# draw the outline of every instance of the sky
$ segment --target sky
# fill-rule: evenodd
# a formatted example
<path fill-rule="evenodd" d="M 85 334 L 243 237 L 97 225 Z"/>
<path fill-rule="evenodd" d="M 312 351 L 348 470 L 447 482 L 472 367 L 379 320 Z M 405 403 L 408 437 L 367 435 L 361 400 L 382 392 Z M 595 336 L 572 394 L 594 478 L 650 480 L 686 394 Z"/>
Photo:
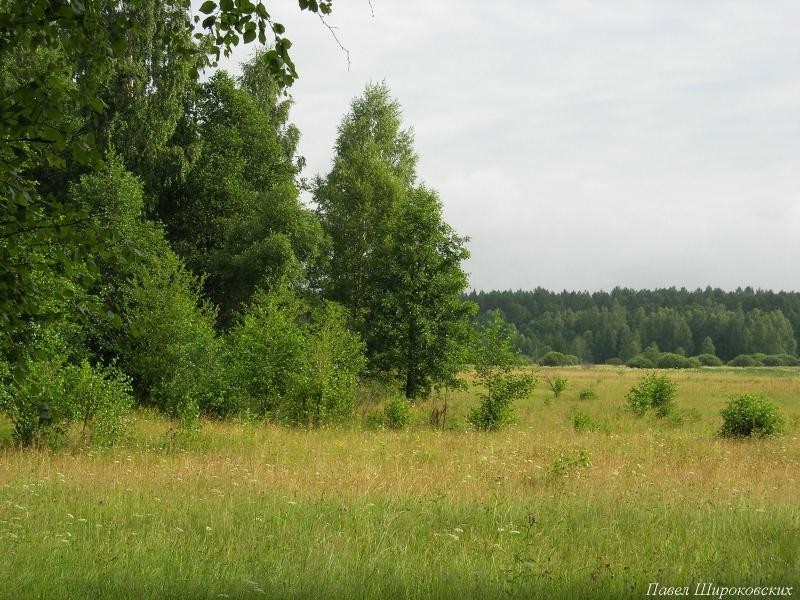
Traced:
<path fill-rule="evenodd" d="M 338 124 L 368 82 L 385 81 L 403 108 L 404 122 L 414 130 L 420 180 L 440 193 L 447 222 L 468 238 L 472 257 L 465 265 L 475 289 L 533 289 L 606 290 L 616 287 L 696 287 L 800 289 L 800 83 L 800 2 L 719 0 L 609 1 L 336 0 L 330 21 L 351 62 L 316 15 L 300 12 L 294 0 L 272 1 L 273 16 L 285 25 L 300 78 L 290 90 L 295 102 L 291 118 L 303 134 L 299 151 L 308 160 L 304 176 L 325 175 L 330 168 Z M 225 67 L 233 71 L 255 48 L 241 46 Z"/>

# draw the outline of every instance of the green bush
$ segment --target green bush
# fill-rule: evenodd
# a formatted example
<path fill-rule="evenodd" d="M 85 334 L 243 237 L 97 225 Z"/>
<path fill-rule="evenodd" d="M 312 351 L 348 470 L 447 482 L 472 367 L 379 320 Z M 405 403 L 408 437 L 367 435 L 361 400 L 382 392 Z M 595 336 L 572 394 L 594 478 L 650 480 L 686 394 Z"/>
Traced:
<path fill-rule="evenodd" d="M 637 415 L 642 415 L 650 409 L 654 409 L 659 417 L 667 416 L 672 411 L 677 389 L 676 384 L 666 375 L 659 375 L 655 373 L 648 373 L 641 379 L 639 383 L 631 388 L 626 396 L 629 408 Z"/>
<path fill-rule="evenodd" d="M 761 362 L 762 362 L 764 366 L 797 366 L 800 364 L 800 360 L 796 357 L 789 354 L 777 354 L 775 355 L 765 355 Z"/>
<path fill-rule="evenodd" d="M 624 363 L 622 359 L 617 357 L 612 357 L 614 358 L 609 358 L 605 360 L 605 365 L 620 366 L 624 364 Z"/>
<path fill-rule="evenodd" d="M 126 430 L 126 418 L 132 409 L 134 402 L 130 378 L 115 367 L 91 366 L 86 359 L 80 365 L 67 367 L 64 371 L 66 401 L 69 407 L 71 419 L 80 425 L 82 441 L 98 445 L 111 445 L 122 437 Z"/>
<path fill-rule="evenodd" d="M 30 445 L 38 439 L 48 445 L 57 445 L 62 442 L 73 423 L 80 424 L 82 441 L 99 445 L 108 445 L 119 439 L 125 430 L 125 418 L 131 410 L 133 403 L 129 378 L 114 367 L 93 367 L 85 359 L 79 366 L 65 365 L 58 357 L 47 360 L 30 361 L 25 364 L 24 375 L 17 377 L 15 382 L 0 393 L 0 409 L 14 424 L 14 438 L 20 445 Z M 42 423 L 39 416 L 43 411 L 49 415 L 50 423 Z"/>
<path fill-rule="evenodd" d="M 651 369 L 655 367 L 655 365 L 651 359 L 641 354 L 640 354 L 633 357 L 626 363 L 628 367 L 632 368 L 647 369 Z"/>
<path fill-rule="evenodd" d="M 577 410 L 572 415 L 572 419 L 573 429 L 576 431 L 597 431 L 599 427 L 598 423 L 589 415 L 583 411 Z"/>
<path fill-rule="evenodd" d="M 546 382 L 547 382 L 555 398 L 558 398 L 561 394 L 566 388 L 568 383 L 566 378 L 557 376 L 551 380 L 549 377 L 545 377 Z"/>
<path fill-rule="evenodd" d="M 728 366 L 741 367 L 752 367 L 763 366 L 763 363 L 755 359 L 752 355 L 740 354 L 733 359 L 728 362 Z"/>
<path fill-rule="evenodd" d="M 314 426 L 347 420 L 354 415 L 356 389 L 359 375 L 364 365 L 363 345 L 359 337 L 347 328 L 347 314 L 341 306 L 327 302 L 313 308 L 286 289 L 268 294 L 257 292 L 252 303 L 230 334 L 230 353 L 236 388 L 246 406 L 262 415 L 293 425 Z"/>
<path fill-rule="evenodd" d="M 579 397 L 582 400 L 587 400 L 594 399 L 597 397 L 595 392 L 593 390 L 589 389 L 580 390 Z"/>
<path fill-rule="evenodd" d="M 56 358 L 46 360 L 27 361 L 24 365 L 24 374 L 16 377 L 0 396 L 0 409 L 14 426 L 13 435 L 15 441 L 21 445 L 31 445 L 39 437 L 46 435 L 48 443 L 57 443 L 65 433 L 71 417 L 71 410 L 66 398 L 62 373 L 62 361 Z M 40 422 L 40 408 L 44 404 L 48 405 L 51 422 L 44 428 Z"/>
<path fill-rule="evenodd" d="M 659 357 L 656 366 L 662 369 L 674 369 L 687 368 L 690 364 L 685 356 L 675 353 L 662 353 Z"/>
<path fill-rule="evenodd" d="M 724 437 L 766 437 L 781 433 L 783 426 L 783 418 L 777 406 L 772 403 L 762 396 L 755 394 L 745 394 L 731 397 L 727 405 L 721 412 L 723 424 L 718 434 Z"/>
<path fill-rule="evenodd" d="M 405 428 L 411 422 L 411 405 L 410 401 L 404 398 L 396 397 L 388 400 L 384 406 L 384 413 L 385 423 L 388 428 L 397 430 Z"/>
<path fill-rule="evenodd" d="M 695 357 L 699 362 L 701 366 L 714 367 L 721 366 L 724 364 L 723 361 L 716 356 L 712 354 L 705 353 L 699 355 Z"/>
<path fill-rule="evenodd" d="M 514 418 L 513 401 L 531 395 L 537 380 L 532 374 L 514 372 L 525 362 L 514 344 L 514 330 L 496 313 L 491 313 L 489 319 L 478 326 L 470 353 L 474 364 L 475 380 L 480 388 L 479 396 L 480 404 L 468 413 L 468 421 L 478 430 L 496 430 L 512 422 Z"/>
<path fill-rule="evenodd" d="M 551 351 L 546 354 L 539 360 L 539 364 L 543 366 L 573 366 L 578 364 L 578 357 L 573 355 L 561 353 L 562 352 Z"/>

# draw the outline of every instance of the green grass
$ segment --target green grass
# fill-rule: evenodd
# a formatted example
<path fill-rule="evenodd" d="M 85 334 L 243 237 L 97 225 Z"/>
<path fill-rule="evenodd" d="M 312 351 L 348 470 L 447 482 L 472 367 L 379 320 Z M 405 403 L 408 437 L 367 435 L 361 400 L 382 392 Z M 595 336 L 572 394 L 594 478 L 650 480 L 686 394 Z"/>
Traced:
<path fill-rule="evenodd" d="M 569 387 L 557 401 L 541 385 L 532 398 L 518 405 L 518 424 L 494 435 L 469 432 L 464 417 L 476 398 L 464 392 L 448 400 L 448 419 L 457 431 L 432 431 L 426 424 L 428 404 L 415 409 L 415 427 L 401 432 L 352 429 L 292 430 L 261 424 L 206 423 L 200 433 L 172 439 L 168 423 L 146 412 L 138 415 L 133 437 L 120 447 L 102 451 L 70 447 L 57 452 L 4 448 L 0 453 L 0 596 L 12 598 L 215 598 L 219 597 L 328 598 L 645 597 L 650 582 L 693 587 L 697 584 L 800 586 L 800 430 L 800 372 L 719 369 L 672 373 L 678 382 L 678 407 L 687 412 L 683 423 L 631 416 L 624 409 L 624 394 L 642 373 L 618 368 L 547 370 L 568 378 Z M 776 439 L 729 441 L 714 437 L 727 393 L 762 391 L 779 404 L 787 418 L 787 434 Z M 578 408 L 603 425 L 598 431 L 574 431 L 571 415 Z M 594 389 L 597 399 L 578 400 L 580 389 Z"/>

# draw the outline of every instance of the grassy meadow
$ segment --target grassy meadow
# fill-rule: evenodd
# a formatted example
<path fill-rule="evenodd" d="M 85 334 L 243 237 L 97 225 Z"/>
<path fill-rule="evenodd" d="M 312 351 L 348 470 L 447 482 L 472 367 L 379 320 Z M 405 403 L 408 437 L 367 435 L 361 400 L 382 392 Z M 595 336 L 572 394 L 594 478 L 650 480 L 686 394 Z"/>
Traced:
<path fill-rule="evenodd" d="M 650 582 L 683 587 L 705 582 L 737 586 L 800 586 L 800 369 L 709 369 L 670 372 L 679 385 L 676 418 L 636 417 L 624 410 L 624 394 L 644 373 L 617 367 L 538 369 L 540 381 L 532 398 L 517 404 L 517 424 L 496 433 L 476 433 L 467 428 L 465 414 L 477 401 L 473 391 L 451 394 L 444 431 L 428 426 L 429 403 L 415 407 L 413 426 L 400 432 L 361 428 L 294 430 L 261 423 L 204 423 L 200 432 L 177 435 L 168 421 L 147 412 L 138 412 L 128 442 L 110 449 L 19 450 L 10 444 L 10 429 L 3 423 L 0 462 L 0 596 L 11 598 L 474 598 L 519 597 L 576 598 L 645 597 Z M 733 441 L 714 437 L 721 422 L 719 413 L 729 393 L 762 392 L 782 407 L 786 433 L 774 439 Z M 542 377 L 565 376 L 570 383 L 560 398 L 554 400 Z M 583 413 L 593 427 L 575 430 L 575 411 Z M 361 422 L 379 404 L 361 406 Z M 579 392 L 590 388 L 596 398 L 579 400 Z"/>

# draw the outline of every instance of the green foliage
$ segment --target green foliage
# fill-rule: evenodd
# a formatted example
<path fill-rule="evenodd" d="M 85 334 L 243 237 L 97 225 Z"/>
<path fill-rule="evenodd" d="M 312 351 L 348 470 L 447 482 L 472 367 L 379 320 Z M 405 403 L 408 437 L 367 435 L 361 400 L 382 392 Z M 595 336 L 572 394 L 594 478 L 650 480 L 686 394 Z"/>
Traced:
<path fill-rule="evenodd" d="M 651 409 L 655 410 L 656 414 L 661 417 L 667 416 L 672 410 L 676 396 L 677 386 L 667 375 L 662 375 L 652 372 L 646 374 L 638 383 L 630 389 L 626 397 L 628 405 L 631 411 L 638 415 L 642 415 Z"/>
<path fill-rule="evenodd" d="M 763 363 L 754 357 L 750 355 L 740 354 L 728 362 L 728 366 L 741 367 L 750 367 L 763 366 Z"/>
<path fill-rule="evenodd" d="M 561 394 L 567 387 L 567 379 L 559 376 L 557 376 L 552 379 L 545 375 L 545 380 L 553 393 L 554 398 L 558 398 Z"/>
<path fill-rule="evenodd" d="M 563 451 L 554 459 L 547 478 L 553 481 L 571 477 L 579 477 L 582 469 L 591 467 L 592 463 L 589 453 L 585 449 L 581 448 L 576 451 Z"/>
<path fill-rule="evenodd" d="M 583 362 L 604 363 L 607 359 L 618 357 L 627 362 L 636 355 L 643 354 L 655 365 L 662 351 L 678 354 L 681 347 L 687 357 L 693 354 L 712 354 L 727 362 L 737 355 L 755 353 L 796 355 L 800 334 L 800 292 L 776 292 L 746 288 L 730 292 L 711 288 L 692 290 L 670 288 L 650 290 L 616 288 L 610 292 L 552 292 L 539 288 L 531 291 L 507 291 L 473 292 L 467 297 L 480 305 L 480 315 L 498 308 L 518 330 L 522 351 L 530 357 L 538 357 L 550 350 L 578 355 Z"/>
<path fill-rule="evenodd" d="M 71 419 L 81 426 L 81 439 L 96 445 L 111 445 L 122 437 L 126 430 L 126 418 L 133 406 L 132 389 L 130 379 L 116 367 L 92 366 L 84 359 L 79 365 L 67 367 L 63 372 L 66 401 L 69 407 Z"/>
<path fill-rule="evenodd" d="M 662 353 L 659 357 L 656 366 L 662 369 L 671 369 L 686 368 L 690 365 L 685 356 L 675 353 Z"/>
<path fill-rule="evenodd" d="M 329 240 L 328 259 L 321 282 L 325 295 L 345 305 L 353 316 L 353 324 L 366 343 L 370 372 L 393 375 L 409 399 L 426 397 L 434 387 L 457 385 L 457 373 L 463 369 L 474 306 L 461 297 L 469 281 L 460 264 L 469 256 L 463 240 L 443 221 L 441 202 L 434 191 L 416 184 L 416 158 L 410 132 L 402 129 L 401 110 L 385 85 L 369 85 L 362 96 L 353 101 L 350 112 L 340 125 L 333 168 L 326 178 L 316 180 L 314 191 L 319 216 Z"/>
<path fill-rule="evenodd" d="M 385 373 L 396 373 L 406 398 L 423 398 L 429 395 L 433 386 L 454 387 L 466 360 L 465 351 L 471 336 L 471 319 L 477 307 L 461 298 L 468 281 L 460 263 L 469 256 L 463 242 L 442 219 L 440 200 L 434 193 L 422 187 L 410 191 L 398 209 L 390 240 L 378 250 L 368 277 L 370 288 L 376 291 L 365 300 L 364 335 L 372 368 Z"/>
<path fill-rule="evenodd" d="M 576 410 L 572 415 L 572 423 L 574 431 L 597 431 L 600 427 L 598 423 L 588 414 L 580 410 Z"/>
<path fill-rule="evenodd" d="M 405 398 L 399 398 L 395 397 L 388 400 L 384 406 L 384 414 L 386 426 L 391 429 L 399 430 L 404 428 L 410 423 L 411 417 L 411 402 Z"/>
<path fill-rule="evenodd" d="M 572 366 L 578 364 L 578 357 L 576 356 L 554 351 L 550 351 L 539 359 L 539 364 L 543 366 Z"/>
<path fill-rule="evenodd" d="M 633 368 L 647 369 L 651 369 L 655 367 L 655 364 L 647 357 L 641 354 L 633 357 L 626 363 L 628 367 Z"/>
<path fill-rule="evenodd" d="M 597 397 L 596 393 L 593 390 L 589 389 L 580 390 L 579 397 L 582 400 L 587 400 L 596 399 Z"/>
<path fill-rule="evenodd" d="M 476 380 L 483 390 L 479 393 L 480 405 L 469 412 L 468 420 L 477 430 L 497 430 L 514 421 L 513 401 L 530 396 L 538 380 L 531 374 L 514 372 L 524 362 L 513 344 L 513 330 L 496 311 L 479 326 L 472 353 Z"/>
<path fill-rule="evenodd" d="M 132 407 L 133 401 L 129 378 L 115 367 L 91 366 L 85 359 L 78 365 L 64 365 L 62 356 L 54 356 L 46 360 L 29 360 L 25 366 L 25 376 L 10 380 L 11 384 L 0 388 L 0 412 L 4 413 L 14 425 L 14 439 L 20 444 L 26 446 L 38 441 L 50 445 L 60 445 L 73 422 L 81 426 L 81 441 L 99 445 L 109 445 L 120 439 L 125 430 L 125 419 Z M 51 421 L 43 423 L 39 420 L 42 410 L 49 415 Z"/>
<path fill-rule="evenodd" d="M 230 393 L 224 367 L 223 345 L 214 332 L 215 310 L 210 304 L 200 299 L 200 281 L 184 268 L 176 256 L 169 254 L 153 264 L 149 271 L 144 272 L 124 290 L 123 313 L 126 318 L 125 334 L 117 340 L 120 363 L 133 378 L 140 400 L 157 406 L 169 414 L 179 418 L 186 424 L 191 424 L 201 410 L 213 414 L 222 416 L 235 411 L 238 407 Z"/>
<path fill-rule="evenodd" d="M 237 388 L 246 406 L 276 420 L 295 425 L 316 426 L 352 418 L 358 377 L 364 365 L 362 341 L 346 325 L 347 315 L 342 307 L 328 302 L 314 308 L 284 288 L 269 294 L 258 292 L 238 323 L 230 333 L 232 367 Z"/>
<path fill-rule="evenodd" d="M 699 362 L 701 366 L 705 366 L 712 367 L 721 366 L 724 364 L 721 359 L 714 355 L 705 353 L 699 355 L 695 357 Z"/>
<path fill-rule="evenodd" d="M 755 394 L 744 394 L 737 396 L 732 396 L 726 406 L 721 412 L 723 424 L 718 434 L 723 437 L 765 437 L 780 434 L 783 427 L 783 418 L 777 406 L 761 395 Z"/>
<path fill-rule="evenodd" d="M 206 275 L 204 283 L 205 292 L 220 309 L 222 324 L 229 325 L 236 311 L 246 305 L 256 289 L 270 290 L 285 281 L 298 286 L 305 281 L 304 267 L 318 262 L 322 231 L 312 212 L 301 206 L 295 181 L 297 173 L 292 144 L 281 134 L 289 115 L 278 107 L 277 95 L 268 90 L 275 85 L 263 65 L 263 57 L 258 57 L 248 65 L 246 83 L 236 83 L 227 73 L 219 72 L 197 89 L 197 108 L 186 115 L 182 127 L 194 135 L 187 135 L 193 159 L 180 183 L 170 187 L 161 195 L 159 211 L 175 249 L 194 273 Z M 258 93 L 258 98 L 251 95 L 250 88 Z"/>
<path fill-rule="evenodd" d="M 65 272 L 91 264 L 94 253 L 103 249 L 103 241 L 86 225 L 88 216 L 84 206 L 64 201 L 65 178 L 72 172 L 101 163 L 100 150 L 117 145 L 129 165 L 139 167 L 147 176 L 164 171 L 162 164 L 182 163 L 182 152 L 165 152 L 182 110 L 187 82 L 196 78 L 210 54 L 218 57 L 242 41 L 274 42 L 266 63 L 279 85 L 290 85 L 297 75 L 288 53 L 290 42 L 284 36 L 285 27 L 270 17 L 263 2 L 205 2 L 202 7 L 211 14 L 202 21 L 191 22 L 188 2 L 151 0 L 53 2 L 49 0 L 33 0 L 4 3 L 0 11 L 0 29 L 3 33 L 0 60 L 0 160 L 0 280 L 0 318 L 5 323 L 0 341 L 0 350 L 7 354 L 30 319 L 47 318 L 39 309 L 41 299 L 65 292 L 42 287 L 34 273 L 52 268 Z M 331 2 L 299 0 L 299 9 L 328 15 Z M 191 39 L 196 24 L 211 35 L 195 34 L 202 42 L 196 46 Z M 19 354 L 11 360 L 23 360 Z"/>

